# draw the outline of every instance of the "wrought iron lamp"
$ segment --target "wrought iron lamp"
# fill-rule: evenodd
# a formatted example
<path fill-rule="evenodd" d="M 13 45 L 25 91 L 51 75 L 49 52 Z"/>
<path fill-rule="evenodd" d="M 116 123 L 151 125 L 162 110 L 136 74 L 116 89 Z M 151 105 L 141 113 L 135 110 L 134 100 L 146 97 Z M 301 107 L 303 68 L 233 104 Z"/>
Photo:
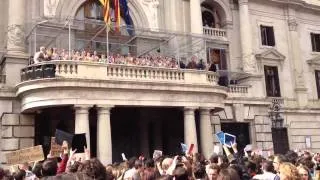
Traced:
<path fill-rule="evenodd" d="M 282 116 L 281 115 L 281 108 L 280 104 L 278 100 L 273 100 L 271 105 L 269 109 L 269 117 L 272 123 L 272 128 L 280 129 L 283 128 L 283 122 L 284 120 Z"/>

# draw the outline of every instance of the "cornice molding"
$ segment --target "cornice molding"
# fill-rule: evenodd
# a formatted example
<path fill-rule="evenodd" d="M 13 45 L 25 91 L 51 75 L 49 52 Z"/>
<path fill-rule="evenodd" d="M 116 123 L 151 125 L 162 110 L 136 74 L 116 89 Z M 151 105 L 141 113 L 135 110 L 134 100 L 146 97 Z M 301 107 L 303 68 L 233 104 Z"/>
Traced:
<path fill-rule="evenodd" d="M 286 5 L 297 6 L 297 8 L 302 8 L 300 7 L 313 10 L 320 11 L 320 6 L 318 5 L 309 3 L 304 0 L 289 0 L 291 1 L 285 0 L 268 0 L 270 2 L 280 3 Z M 250 0 L 253 1 L 262 1 L 260 0 Z M 265 1 L 266 1 L 266 0 L 262 0 Z"/>

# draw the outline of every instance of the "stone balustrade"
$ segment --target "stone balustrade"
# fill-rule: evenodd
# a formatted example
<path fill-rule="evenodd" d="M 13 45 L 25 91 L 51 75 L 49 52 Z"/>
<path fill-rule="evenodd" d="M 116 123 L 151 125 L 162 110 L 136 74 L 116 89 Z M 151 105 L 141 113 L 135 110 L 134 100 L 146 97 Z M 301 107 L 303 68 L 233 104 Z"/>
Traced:
<path fill-rule="evenodd" d="M 44 62 L 37 64 L 31 65 L 21 70 L 21 80 L 22 82 L 31 80 L 47 78 L 71 78 L 84 79 L 107 80 L 132 81 L 140 81 L 138 82 L 146 81 L 157 82 L 189 84 L 202 85 L 217 85 L 218 79 L 217 73 L 213 72 L 199 70 L 189 69 L 164 68 L 156 67 L 142 66 L 138 66 L 115 64 L 108 64 L 88 62 L 83 62 L 69 61 L 65 60 L 63 61 L 54 61 Z"/>
<path fill-rule="evenodd" d="M 223 38 L 227 37 L 227 34 L 225 30 L 216 28 L 204 27 L 203 28 L 203 34 L 207 36 L 214 37 L 223 37 Z"/>
<path fill-rule="evenodd" d="M 228 88 L 229 88 L 228 91 L 228 96 L 231 97 L 243 97 L 248 95 L 248 90 L 250 86 L 246 85 L 229 85 Z"/>

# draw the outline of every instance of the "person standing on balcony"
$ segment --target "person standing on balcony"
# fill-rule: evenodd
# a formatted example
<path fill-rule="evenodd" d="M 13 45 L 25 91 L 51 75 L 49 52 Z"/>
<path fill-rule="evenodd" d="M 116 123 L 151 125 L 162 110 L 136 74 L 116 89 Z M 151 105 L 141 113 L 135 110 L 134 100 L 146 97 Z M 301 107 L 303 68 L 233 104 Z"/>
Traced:
<path fill-rule="evenodd" d="M 196 58 L 197 57 L 193 56 L 191 57 L 191 61 L 188 63 L 187 68 L 190 69 L 196 69 L 197 67 Z"/>
<path fill-rule="evenodd" d="M 59 55 L 57 51 L 57 48 L 53 48 L 52 59 L 53 60 L 59 60 Z"/>
<path fill-rule="evenodd" d="M 46 48 L 43 46 L 41 46 L 40 49 L 40 51 L 35 53 L 34 58 L 34 64 L 36 64 L 45 60 L 47 55 L 46 54 Z"/>
<path fill-rule="evenodd" d="M 203 59 L 200 59 L 199 63 L 197 65 L 197 69 L 200 70 L 205 70 L 206 68 L 206 66 L 204 62 L 203 63 Z"/>

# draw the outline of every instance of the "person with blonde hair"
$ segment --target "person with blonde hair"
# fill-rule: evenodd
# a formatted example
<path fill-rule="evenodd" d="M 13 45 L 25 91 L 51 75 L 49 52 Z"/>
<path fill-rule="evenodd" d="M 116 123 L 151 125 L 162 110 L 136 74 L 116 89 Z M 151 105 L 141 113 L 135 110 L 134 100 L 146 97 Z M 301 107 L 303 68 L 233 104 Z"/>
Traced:
<path fill-rule="evenodd" d="M 279 169 L 280 175 L 280 179 L 283 180 L 300 180 L 301 178 L 299 174 L 298 170 L 293 164 L 286 162 L 285 162 L 281 164 Z"/>
<path fill-rule="evenodd" d="M 297 167 L 300 177 L 301 175 L 301 180 L 312 180 L 312 178 L 309 170 L 308 167 L 301 165 L 299 167 L 298 165 L 298 169 Z"/>

